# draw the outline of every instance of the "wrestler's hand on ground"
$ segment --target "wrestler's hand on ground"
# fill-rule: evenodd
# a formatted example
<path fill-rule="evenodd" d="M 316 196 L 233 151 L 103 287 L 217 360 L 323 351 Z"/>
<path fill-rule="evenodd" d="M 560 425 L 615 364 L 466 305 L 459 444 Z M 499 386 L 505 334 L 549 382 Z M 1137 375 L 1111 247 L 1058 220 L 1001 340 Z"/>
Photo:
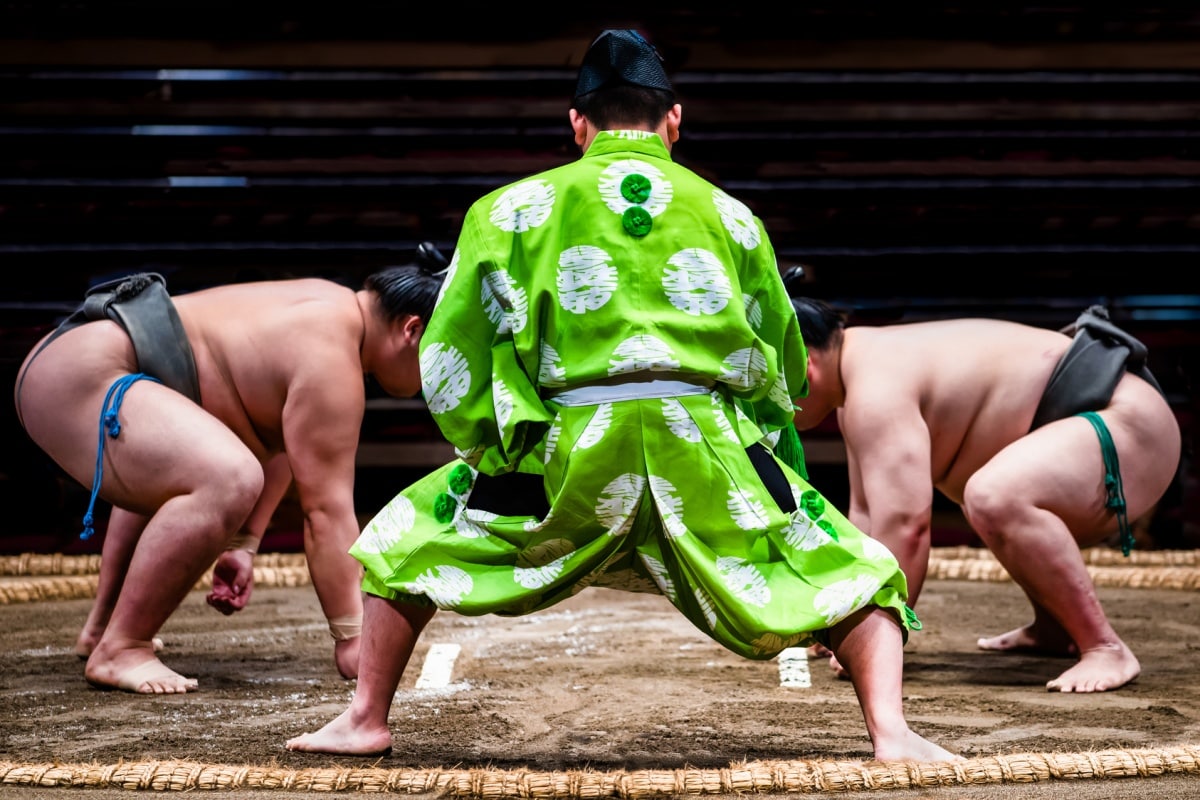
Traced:
<path fill-rule="evenodd" d="M 212 587 L 206 599 L 208 604 L 226 616 L 243 609 L 248 602 L 252 591 L 254 554 L 242 549 L 225 550 L 218 558 L 213 568 Z"/>

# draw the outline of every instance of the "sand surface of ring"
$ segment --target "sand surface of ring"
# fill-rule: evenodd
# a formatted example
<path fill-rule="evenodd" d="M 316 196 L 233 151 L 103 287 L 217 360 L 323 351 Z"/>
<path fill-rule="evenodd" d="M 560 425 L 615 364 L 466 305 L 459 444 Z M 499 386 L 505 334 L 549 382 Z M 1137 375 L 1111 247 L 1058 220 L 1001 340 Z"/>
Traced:
<path fill-rule="evenodd" d="M 71 648 L 90 603 L 87 599 L 0 604 L 0 762 L 82 764 L 183 760 L 204 764 L 269 765 L 290 771 L 319 767 L 632 771 L 723 768 L 756 760 L 864 760 L 871 752 L 854 692 L 819 660 L 754 662 L 740 658 L 707 640 L 660 597 L 591 589 L 553 609 L 517 619 L 436 614 L 420 644 L 392 708 L 393 753 L 369 760 L 288 752 L 286 739 L 319 727 L 345 709 L 355 685 L 338 677 L 332 662 L 332 642 L 310 585 L 288 587 L 258 586 L 246 611 L 226 618 L 205 605 L 202 591 L 193 592 L 163 630 L 165 664 L 200 681 L 199 691 L 187 695 L 140 696 L 90 687 Z M 1029 611 L 1021 591 L 1009 582 L 934 580 L 928 584 L 917 609 L 925 629 L 912 635 L 905 651 L 906 713 L 914 730 L 967 757 L 1200 745 L 1200 607 L 1194 590 L 1101 588 L 1099 594 L 1116 628 L 1142 661 L 1142 675 L 1120 691 L 1089 695 L 1048 693 L 1043 685 L 1073 662 L 1063 659 L 979 651 L 975 639 L 1026 623 Z M 1008 784 L 866 791 L 862 798 L 1038 798 L 1200 797 L 1200 772 L 1162 777 L 1049 781 L 1033 786 Z M 62 797 L 70 789 L 0 784 L 0 796 L 29 799 Z M 129 797 L 128 788 L 88 790 L 90 800 Z M 306 795 L 281 789 L 248 794 L 279 797 Z"/>

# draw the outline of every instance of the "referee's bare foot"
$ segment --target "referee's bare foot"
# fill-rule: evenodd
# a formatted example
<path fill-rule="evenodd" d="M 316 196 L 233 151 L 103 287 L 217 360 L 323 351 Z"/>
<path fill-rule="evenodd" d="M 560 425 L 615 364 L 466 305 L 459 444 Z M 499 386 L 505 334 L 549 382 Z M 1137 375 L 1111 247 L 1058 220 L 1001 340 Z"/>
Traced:
<path fill-rule="evenodd" d="M 375 756 L 390 753 L 392 743 L 390 731 L 387 727 L 358 726 L 352 721 L 351 710 L 347 710 L 316 732 L 304 734 L 286 741 L 286 750 L 344 755 Z"/>

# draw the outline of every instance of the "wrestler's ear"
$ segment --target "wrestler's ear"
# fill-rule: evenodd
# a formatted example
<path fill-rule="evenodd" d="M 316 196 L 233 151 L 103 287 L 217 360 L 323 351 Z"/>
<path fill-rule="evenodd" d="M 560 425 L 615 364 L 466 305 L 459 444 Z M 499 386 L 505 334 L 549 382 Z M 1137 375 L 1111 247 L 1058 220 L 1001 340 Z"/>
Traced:
<path fill-rule="evenodd" d="M 424 323 L 418 316 L 412 315 L 408 315 L 401 323 L 401 330 L 405 339 L 410 341 L 415 345 L 420 339 L 425 327 Z"/>
<path fill-rule="evenodd" d="M 820 392 L 828 388 L 827 373 L 829 365 L 828 350 L 808 349 L 807 354 L 807 367 L 803 390 L 806 397 L 815 389 Z"/>

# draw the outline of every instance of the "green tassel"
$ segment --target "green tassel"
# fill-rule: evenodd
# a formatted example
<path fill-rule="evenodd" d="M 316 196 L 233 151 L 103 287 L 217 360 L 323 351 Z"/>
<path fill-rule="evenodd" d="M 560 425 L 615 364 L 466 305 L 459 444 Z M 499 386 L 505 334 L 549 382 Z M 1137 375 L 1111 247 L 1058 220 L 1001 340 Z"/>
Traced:
<path fill-rule="evenodd" d="M 775 455 L 805 480 L 809 479 L 802 445 L 794 424 L 788 423 L 780 432 L 779 439 L 775 448 Z"/>
<path fill-rule="evenodd" d="M 907 629 L 919 631 L 923 629 L 923 625 L 914 610 L 906 604 L 904 607 L 905 623 Z"/>

